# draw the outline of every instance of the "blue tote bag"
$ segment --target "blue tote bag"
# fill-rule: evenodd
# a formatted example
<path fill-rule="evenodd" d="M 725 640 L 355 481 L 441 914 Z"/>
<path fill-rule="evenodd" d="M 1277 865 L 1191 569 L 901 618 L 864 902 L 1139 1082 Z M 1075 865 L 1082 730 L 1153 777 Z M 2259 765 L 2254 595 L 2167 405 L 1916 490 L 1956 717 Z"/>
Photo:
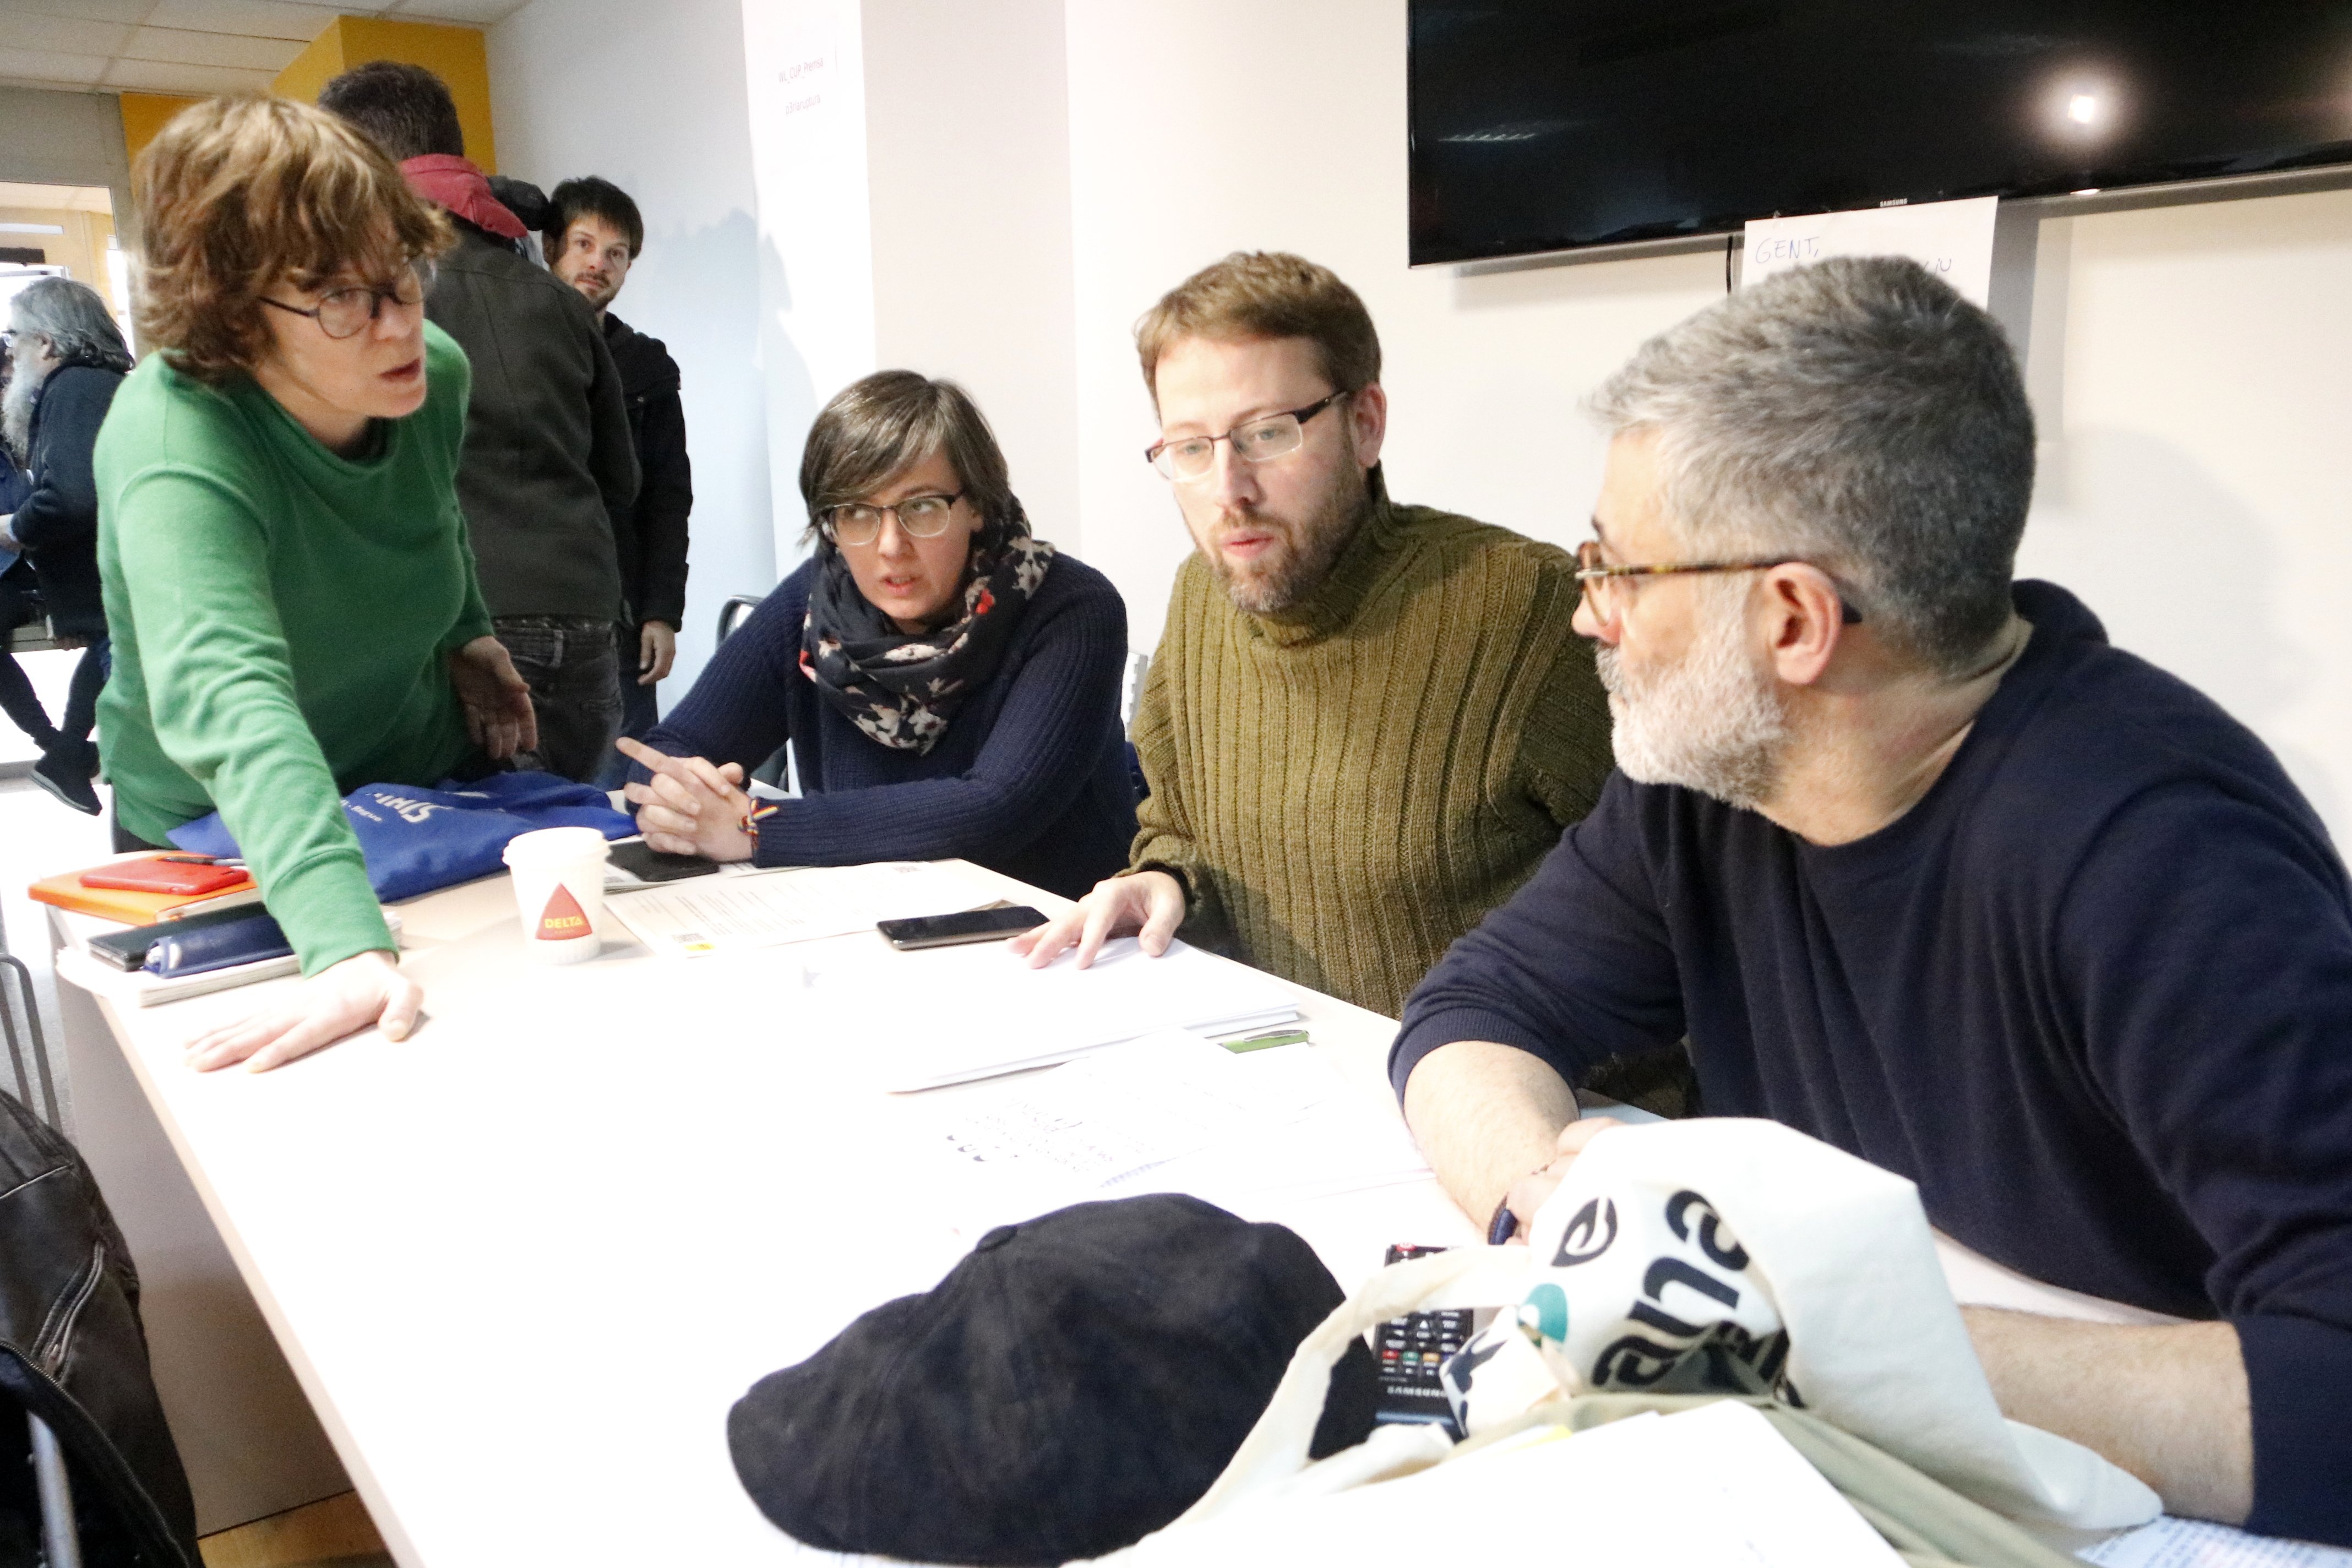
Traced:
<path fill-rule="evenodd" d="M 605 792 L 543 772 L 496 773 L 473 784 L 446 781 L 436 790 L 396 784 L 368 784 L 347 795 L 341 805 L 361 845 L 372 887 L 380 901 L 393 902 L 502 871 L 501 851 L 520 834 L 556 826 L 593 826 L 610 839 L 632 837 L 638 831 L 632 818 L 611 808 Z M 235 858 L 239 852 L 216 813 L 171 831 L 173 845 L 190 853 Z"/>

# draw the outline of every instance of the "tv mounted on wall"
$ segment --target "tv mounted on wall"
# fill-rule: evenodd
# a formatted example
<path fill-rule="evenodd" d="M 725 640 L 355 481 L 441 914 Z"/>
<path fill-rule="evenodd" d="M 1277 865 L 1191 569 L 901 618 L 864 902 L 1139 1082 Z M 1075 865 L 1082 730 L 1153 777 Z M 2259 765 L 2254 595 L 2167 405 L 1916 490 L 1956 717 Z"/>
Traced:
<path fill-rule="evenodd" d="M 1413 264 L 1458 262 L 1732 233 L 1751 218 L 1983 195 L 2042 196 L 2352 163 L 2352 0 L 1410 0 L 1411 255 Z"/>

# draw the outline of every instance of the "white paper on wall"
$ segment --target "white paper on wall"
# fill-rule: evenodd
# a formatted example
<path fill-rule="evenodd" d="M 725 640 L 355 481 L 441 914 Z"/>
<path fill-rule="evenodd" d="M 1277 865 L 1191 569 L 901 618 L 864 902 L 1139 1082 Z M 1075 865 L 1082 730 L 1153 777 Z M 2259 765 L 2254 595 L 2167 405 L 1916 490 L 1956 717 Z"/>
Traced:
<path fill-rule="evenodd" d="M 1978 306 L 1988 307 L 1998 197 L 1989 197 L 1752 221 L 1745 226 L 1743 287 L 1803 265 L 1833 257 L 1904 256 L 1918 261 Z"/>

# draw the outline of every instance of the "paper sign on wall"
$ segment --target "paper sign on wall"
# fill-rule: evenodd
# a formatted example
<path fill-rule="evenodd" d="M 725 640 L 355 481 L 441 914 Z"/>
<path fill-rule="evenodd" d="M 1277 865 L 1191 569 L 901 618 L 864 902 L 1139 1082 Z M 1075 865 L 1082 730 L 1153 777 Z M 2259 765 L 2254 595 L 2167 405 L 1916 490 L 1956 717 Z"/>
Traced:
<path fill-rule="evenodd" d="M 1751 221 L 1745 227 L 1743 285 L 1829 257 L 1901 256 L 1916 259 L 1979 307 L 1988 307 L 1998 197 L 1990 197 Z"/>

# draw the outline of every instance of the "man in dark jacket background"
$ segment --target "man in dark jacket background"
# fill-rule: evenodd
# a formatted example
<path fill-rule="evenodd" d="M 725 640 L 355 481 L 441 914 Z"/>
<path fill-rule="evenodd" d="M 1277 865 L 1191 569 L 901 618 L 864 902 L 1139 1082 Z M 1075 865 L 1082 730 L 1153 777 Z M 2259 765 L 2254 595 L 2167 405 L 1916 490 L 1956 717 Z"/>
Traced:
<path fill-rule="evenodd" d="M 592 312 L 577 294 L 521 254 L 526 226 L 492 195 L 482 172 L 467 159 L 454 103 L 443 81 L 422 67 L 379 60 L 330 80 L 319 102 L 375 139 L 400 163 L 413 188 L 445 209 L 458 228 L 458 246 L 438 261 L 426 314 L 467 352 L 473 375 L 458 490 L 492 626 L 531 688 L 541 739 L 536 763 L 576 780 L 594 778 L 612 752 L 621 717 L 614 626 L 625 614 L 614 528 L 635 501 L 639 475 L 618 373 Z"/>
<path fill-rule="evenodd" d="M 644 221 L 632 197 L 606 180 L 591 175 L 565 181 L 549 196 L 541 239 L 550 268 L 593 308 L 619 372 L 642 479 L 634 507 L 614 516 L 623 588 L 632 616 L 618 629 L 624 735 L 642 739 L 659 720 L 655 686 L 671 671 L 683 616 L 692 489 L 678 368 L 661 341 L 638 332 L 609 310 L 644 245 Z M 626 779 L 628 764 L 615 751 L 599 781 L 615 789 Z"/>
<path fill-rule="evenodd" d="M 0 521 L 0 551 L 24 552 L 58 644 L 87 649 L 71 679 L 65 713 L 54 728 L 11 657 L 0 673 L 0 705 L 44 750 L 31 775 L 50 795 L 90 816 L 102 810 L 91 782 L 98 769 L 98 752 L 90 738 L 97 700 L 108 672 L 110 649 L 96 558 L 99 508 L 90 459 L 99 431 L 132 359 L 104 300 L 85 284 L 52 276 L 28 286 L 15 300 L 11 318 L 11 375 L 0 410 L 0 437 L 21 461 L 30 486 L 12 514 Z M 25 567 L 12 562 L 0 619 L 16 624 Z"/>

